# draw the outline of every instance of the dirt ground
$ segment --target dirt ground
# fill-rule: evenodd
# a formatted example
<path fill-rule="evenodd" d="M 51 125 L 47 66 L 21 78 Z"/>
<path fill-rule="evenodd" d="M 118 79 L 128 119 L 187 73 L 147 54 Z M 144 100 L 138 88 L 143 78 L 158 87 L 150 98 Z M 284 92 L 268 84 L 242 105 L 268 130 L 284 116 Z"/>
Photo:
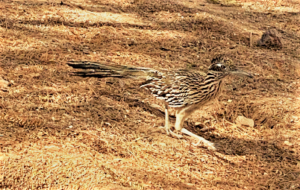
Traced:
<path fill-rule="evenodd" d="M 292 0 L 263 1 L 171 0 L 82 0 L 64 1 L 42 0 L 38 1 L 4 0 L 0 2 L 0 75 L 9 85 L 0 91 L 0 115 L 0 185 L 1 189 L 300 189 L 300 23 L 299 2 Z M 206 70 L 212 58 L 222 53 L 233 60 L 236 65 L 254 74 L 254 79 L 232 78 L 226 81 L 226 88 L 218 101 L 204 107 L 185 122 L 185 127 L 216 144 L 218 150 L 213 152 L 201 146 L 195 147 L 191 138 L 178 139 L 168 136 L 157 127 L 164 125 L 163 103 L 155 99 L 145 90 L 139 88 L 139 82 L 131 79 L 86 78 L 70 75 L 74 70 L 65 64 L 71 60 L 86 60 L 159 69 L 176 69 L 185 68 Z M 282 39 L 283 48 L 279 50 L 263 48 L 255 45 L 267 28 L 277 28 Z M 235 119 L 241 115 L 254 120 L 255 127 L 235 125 Z M 171 122 L 175 120 L 171 109 Z M 211 130 L 203 130 L 206 126 Z"/>

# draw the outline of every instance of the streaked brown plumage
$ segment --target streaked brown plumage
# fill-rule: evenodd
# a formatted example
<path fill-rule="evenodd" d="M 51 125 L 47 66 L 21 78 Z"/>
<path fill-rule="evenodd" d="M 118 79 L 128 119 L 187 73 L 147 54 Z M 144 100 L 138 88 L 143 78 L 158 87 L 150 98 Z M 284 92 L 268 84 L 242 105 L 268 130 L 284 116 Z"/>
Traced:
<path fill-rule="evenodd" d="M 240 74 L 250 76 L 250 74 L 239 70 L 221 57 L 217 58 L 212 60 L 212 65 L 210 66 L 207 74 L 205 74 L 190 70 L 180 70 L 160 71 L 148 68 L 123 66 L 117 65 L 109 65 L 95 62 L 81 61 L 71 61 L 66 63 L 74 68 L 78 68 L 85 69 L 81 72 L 77 72 L 76 74 L 81 76 L 96 77 L 117 77 L 144 78 L 146 81 L 141 87 L 149 89 L 152 94 L 158 98 L 164 100 L 166 105 L 165 114 L 165 128 L 168 134 L 170 134 L 179 138 L 183 136 L 170 131 L 169 120 L 168 107 L 173 107 L 176 111 L 176 118 L 175 129 L 178 131 L 196 138 L 201 142 L 205 144 L 211 149 L 215 149 L 214 144 L 199 136 L 198 136 L 183 128 L 183 121 L 194 112 L 205 104 L 217 98 L 220 93 L 221 93 L 223 84 L 223 79 L 230 74 Z"/>

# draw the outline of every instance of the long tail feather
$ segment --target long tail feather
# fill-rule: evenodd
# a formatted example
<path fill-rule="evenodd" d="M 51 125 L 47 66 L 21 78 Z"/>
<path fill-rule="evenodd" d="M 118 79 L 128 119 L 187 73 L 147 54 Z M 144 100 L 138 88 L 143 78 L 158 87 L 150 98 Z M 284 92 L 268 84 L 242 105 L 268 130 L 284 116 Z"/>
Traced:
<path fill-rule="evenodd" d="M 133 67 L 118 65 L 109 65 L 102 63 L 97 62 L 81 61 L 71 61 L 67 62 L 67 64 L 72 67 L 78 69 L 84 69 L 80 72 L 76 72 L 72 73 L 79 76 L 88 77 L 100 77 L 98 78 L 107 77 L 113 77 L 128 78 L 126 77 L 135 78 L 146 78 L 154 76 L 156 76 L 158 72 L 155 70 L 149 68 L 137 67 Z"/>

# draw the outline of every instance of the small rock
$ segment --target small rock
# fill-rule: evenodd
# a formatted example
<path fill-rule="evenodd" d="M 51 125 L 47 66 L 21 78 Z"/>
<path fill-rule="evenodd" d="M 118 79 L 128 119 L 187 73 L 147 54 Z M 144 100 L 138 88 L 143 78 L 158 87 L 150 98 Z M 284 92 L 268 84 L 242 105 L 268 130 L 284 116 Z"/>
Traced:
<path fill-rule="evenodd" d="M 159 143 L 159 145 L 164 146 L 166 146 L 166 143 Z"/>
<path fill-rule="evenodd" d="M 1 76 L 0 79 L 0 90 L 5 91 L 7 91 L 8 86 L 9 82 L 3 79 L 2 78 Z"/>
<path fill-rule="evenodd" d="M 195 126 L 199 126 L 202 125 L 202 122 L 195 122 Z"/>
<path fill-rule="evenodd" d="M 238 116 L 236 119 L 236 124 L 241 125 L 245 125 L 250 127 L 254 127 L 254 120 L 252 119 L 247 118 L 243 116 Z"/>
<path fill-rule="evenodd" d="M 38 132 L 37 136 L 41 137 L 41 135 L 42 137 L 44 133 L 42 132 Z"/>
<path fill-rule="evenodd" d="M 156 104 L 151 104 L 150 106 L 154 108 L 159 109 L 162 107 Z"/>
<path fill-rule="evenodd" d="M 300 119 L 296 116 L 292 116 L 293 120 L 295 120 L 296 122 Z"/>
<path fill-rule="evenodd" d="M 293 144 L 288 141 L 284 141 L 283 145 L 284 144 L 286 146 L 292 146 Z"/>

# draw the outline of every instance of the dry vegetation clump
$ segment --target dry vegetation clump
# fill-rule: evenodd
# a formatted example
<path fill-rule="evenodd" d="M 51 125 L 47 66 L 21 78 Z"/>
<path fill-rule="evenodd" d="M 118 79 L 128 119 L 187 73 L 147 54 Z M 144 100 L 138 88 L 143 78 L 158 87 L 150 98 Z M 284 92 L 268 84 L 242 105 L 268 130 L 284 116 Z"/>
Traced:
<path fill-rule="evenodd" d="M 299 83 L 300 69 L 300 24 L 298 4 L 293 1 L 278 1 L 268 10 L 262 7 L 269 6 L 268 1 L 237 1 L 238 6 L 223 6 L 202 1 L 119 0 L 111 1 L 94 0 L 90 1 L 13 1 L 0 1 L 0 51 L 1 77 L 5 80 L 6 90 L 0 92 L 0 148 L 0 188 L 5 189 L 136 189 L 300 189 L 300 182 L 300 87 Z M 66 61 L 75 60 L 87 60 L 135 66 L 170 69 L 183 68 L 205 70 L 209 66 L 211 58 L 219 54 L 224 54 L 245 70 L 250 71 L 256 76 L 252 79 L 234 78 L 228 80 L 225 91 L 216 103 L 205 107 L 197 112 L 185 124 L 187 128 L 216 144 L 219 149 L 214 153 L 202 147 L 191 146 L 192 139 L 177 139 L 167 136 L 156 127 L 163 125 L 164 117 L 162 104 L 146 92 L 138 87 L 139 81 L 103 78 L 83 78 L 70 75 L 73 70 L 66 65 Z M 259 48 L 255 44 L 268 28 L 275 28 L 281 34 L 283 47 L 279 50 Z M 236 118 L 241 115 L 255 120 L 255 127 L 238 126 L 234 123 Z"/>
<path fill-rule="evenodd" d="M 279 35 L 277 30 L 272 28 L 263 33 L 263 34 L 261 38 L 257 43 L 257 45 L 263 47 L 271 49 L 281 49 L 282 47 L 281 37 Z"/>

